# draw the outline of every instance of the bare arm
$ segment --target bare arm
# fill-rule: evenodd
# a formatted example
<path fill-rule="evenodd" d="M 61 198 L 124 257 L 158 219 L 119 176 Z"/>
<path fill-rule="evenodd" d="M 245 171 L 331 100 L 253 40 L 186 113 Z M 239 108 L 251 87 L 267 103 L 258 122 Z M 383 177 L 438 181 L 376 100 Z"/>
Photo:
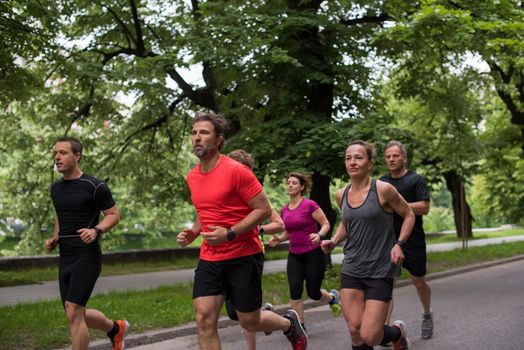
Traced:
<path fill-rule="evenodd" d="M 322 241 L 322 249 L 324 253 L 329 254 L 340 242 L 344 241 L 347 237 L 347 232 L 342 219 L 336 229 L 334 236 L 330 240 L 326 240 Z M 342 205 L 342 200 L 343 194 L 345 189 L 341 189 L 336 192 L 336 201 L 340 209 Z"/>
<path fill-rule="evenodd" d="M 201 231 L 201 224 L 198 217 L 197 218 L 193 224 L 192 228 L 184 230 L 177 235 L 177 242 L 180 246 L 184 247 L 188 245 L 193 242 L 200 233 Z"/>
<path fill-rule="evenodd" d="M 236 224 L 231 227 L 237 237 L 238 236 L 249 231 L 271 215 L 271 210 L 270 203 L 264 190 L 263 190 L 250 200 L 248 204 L 252 210 L 246 217 Z M 227 228 L 216 226 L 207 226 L 213 231 L 207 232 L 202 232 L 201 235 L 209 244 L 216 245 L 226 241 L 227 239 Z"/>
<path fill-rule="evenodd" d="M 281 234 L 277 236 L 276 234 L 272 236 L 269 240 L 269 243 L 271 247 L 275 247 L 277 245 L 281 242 L 283 242 L 289 239 L 290 234 L 289 233 L 287 230 L 284 230 Z"/>
<path fill-rule="evenodd" d="M 317 208 L 313 213 L 312 216 L 315 221 L 319 224 L 321 225 L 321 226 L 318 232 L 320 235 L 325 236 L 328 232 L 330 228 L 330 224 L 325 214 L 321 208 Z"/>
<path fill-rule="evenodd" d="M 58 218 L 56 218 L 55 221 L 54 227 L 53 234 L 52 238 L 45 240 L 44 245 L 45 248 L 50 252 L 54 250 L 56 248 L 58 241 L 59 225 Z"/>
<path fill-rule="evenodd" d="M 102 233 L 107 232 L 117 225 L 120 220 L 120 213 L 118 208 L 115 204 L 114 206 L 108 209 L 102 211 L 104 216 L 103 220 L 95 226 L 102 230 Z M 97 239 L 97 231 L 93 228 L 83 228 L 76 231 L 80 233 L 80 237 L 84 243 L 88 244 L 92 242 Z"/>
<path fill-rule="evenodd" d="M 403 223 L 400 232 L 399 236 L 399 240 L 406 241 L 409 237 L 413 228 L 415 221 L 415 215 L 408 204 L 404 199 L 393 186 L 388 183 L 383 182 L 379 181 L 377 187 L 379 192 L 379 196 L 382 197 L 385 203 L 384 204 L 389 207 L 399 215 L 403 218 Z"/>
<path fill-rule="evenodd" d="M 120 220 L 121 216 L 118 208 L 115 204 L 114 206 L 110 208 L 103 211 L 104 217 L 102 221 L 99 224 L 95 225 L 103 231 L 103 232 L 107 232 L 117 225 Z"/>
<path fill-rule="evenodd" d="M 321 208 L 317 208 L 312 214 L 312 218 L 321 226 L 318 232 L 312 233 L 308 236 L 312 244 L 318 244 L 321 240 L 328 232 L 330 228 L 330 224 L 325 214 Z"/>
<path fill-rule="evenodd" d="M 430 206 L 430 202 L 428 201 L 420 201 L 416 202 L 408 203 L 409 207 L 411 208 L 415 215 L 427 215 L 429 212 Z"/>
<path fill-rule="evenodd" d="M 278 213 L 275 209 L 271 209 L 271 216 L 269 224 L 261 225 L 264 231 L 264 234 L 268 234 L 269 235 L 278 233 L 284 230 L 285 228 L 284 224 L 282 219 Z"/>
<path fill-rule="evenodd" d="M 380 181 L 377 181 L 377 189 L 381 203 L 384 207 L 388 207 L 395 211 L 399 215 L 403 218 L 403 222 L 401 228 L 398 240 L 405 241 L 409 238 L 415 222 L 415 215 L 405 200 L 391 184 Z M 400 265 L 404 259 L 404 255 L 401 247 L 397 244 L 395 244 L 390 252 L 391 260 L 394 264 Z"/>

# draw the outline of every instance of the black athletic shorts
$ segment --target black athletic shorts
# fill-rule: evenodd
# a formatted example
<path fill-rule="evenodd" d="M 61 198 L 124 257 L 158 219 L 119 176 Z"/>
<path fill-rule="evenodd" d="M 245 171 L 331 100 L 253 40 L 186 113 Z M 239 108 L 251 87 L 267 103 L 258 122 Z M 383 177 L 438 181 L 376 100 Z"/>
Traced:
<path fill-rule="evenodd" d="M 345 274 L 341 274 L 340 279 L 340 289 L 354 289 L 363 290 L 364 294 L 365 300 L 377 300 L 381 301 L 388 302 L 392 299 L 393 284 L 394 278 L 382 278 L 378 279 L 366 278 L 361 278 L 350 276 Z"/>
<path fill-rule="evenodd" d="M 427 262 L 427 256 L 425 247 L 415 248 L 410 247 L 404 251 L 404 260 L 402 264 L 402 267 L 409 271 L 410 275 L 417 277 L 421 277 L 425 276 L 427 272 L 426 268 Z"/>
<path fill-rule="evenodd" d="M 193 299 L 197 297 L 219 295 L 224 295 L 230 298 L 232 306 L 238 311 L 247 313 L 255 311 L 261 308 L 262 302 L 262 276 L 264 257 L 262 253 L 256 253 L 258 254 L 222 261 L 211 262 L 211 261 L 199 260 L 194 279 L 193 292 Z"/>
<path fill-rule="evenodd" d="M 100 252 L 89 252 L 84 254 L 69 256 L 61 256 L 59 259 L 59 286 L 62 303 L 64 306 L 66 301 L 71 302 L 83 306 L 87 304 L 101 271 L 102 261 L 102 256 Z"/>

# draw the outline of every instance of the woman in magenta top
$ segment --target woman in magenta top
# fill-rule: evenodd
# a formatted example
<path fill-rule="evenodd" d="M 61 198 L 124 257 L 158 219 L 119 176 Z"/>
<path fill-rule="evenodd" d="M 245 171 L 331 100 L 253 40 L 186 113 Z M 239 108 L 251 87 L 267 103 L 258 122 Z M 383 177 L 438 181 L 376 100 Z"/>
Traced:
<path fill-rule="evenodd" d="M 320 242 L 330 229 L 330 225 L 324 213 L 317 203 L 302 196 L 310 190 L 311 182 L 308 176 L 294 172 L 287 176 L 287 191 L 291 201 L 281 209 L 281 216 L 284 222 L 285 230 L 282 234 L 273 236 L 269 241 L 270 245 L 274 247 L 281 242 L 290 239 L 290 249 L 287 264 L 287 274 L 292 308 L 298 313 L 302 323 L 304 323 L 304 307 L 302 297 L 305 281 L 307 295 L 314 300 L 322 300 L 329 303 L 335 315 L 340 314 L 340 307 L 338 303 L 338 293 L 335 289 L 328 292 L 321 287 L 326 267 L 324 255 L 320 247 Z"/>

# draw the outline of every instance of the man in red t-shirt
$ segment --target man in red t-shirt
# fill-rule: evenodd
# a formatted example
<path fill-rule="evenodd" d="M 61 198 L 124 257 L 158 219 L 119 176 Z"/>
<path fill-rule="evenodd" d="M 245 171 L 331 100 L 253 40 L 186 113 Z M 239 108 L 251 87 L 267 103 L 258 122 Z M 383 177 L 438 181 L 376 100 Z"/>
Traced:
<path fill-rule="evenodd" d="M 193 121 L 192 136 L 193 152 L 201 162 L 187 174 L 187 182 L 191 191 L 191 198 L 199 217 L 190 230 L 185 230 L 177 235 L 177 242 L 182 246 L 188 245 L 200 234 L 203 239 L 198 265 L 195 274 L 193 290 L 193 304 L 195 309 L 200 349 L 212 350 L 221 348 L 217 325 L 220 310 L 227 294 L 236 310 L 241 326 L 250 331 L 271 331 L 282 330 L 291 343 L 294 350 L 307 349 L 307 336 L 296 313 L 289 309 L 283 317 L 273 312 L 261 313 L 263 253 L 256 226 L 270 215 L 271 209 L 266 193 L 252 172 L 248 168 L 219 153 L 225 142 L 228 122 L 224 117 L 211 113 L 205 114 L 197 113 Z"/>

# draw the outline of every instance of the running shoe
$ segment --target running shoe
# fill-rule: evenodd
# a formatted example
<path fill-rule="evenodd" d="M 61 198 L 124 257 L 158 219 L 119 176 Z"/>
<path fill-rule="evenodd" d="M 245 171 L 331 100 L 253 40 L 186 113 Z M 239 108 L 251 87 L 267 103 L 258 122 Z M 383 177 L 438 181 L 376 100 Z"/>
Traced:
<path fill-rule="evenodd" d="M 338 291 L 334 289 L 331 289 L 329 293 L 332 297 L 333 298 L 329 303 L 330 307 L 334 317 L 338 317 L 339 316 L 341 312 L 340 297 Z"/>
<path fill-rule="evenodd" d="M 430 339 L 433 335 L 433 324 L 434 326 L 433 318 L 433 314 L 432 312 L 428 315 L 423 315 L 422 323 L 421 328 L 421 335 L 422 339 Z"/>
<path fill-rule="evenodd" d="M 272 311 L 274 310 L 274 306 L 273 305 L 269 303 L 265 303 L 262 307 L 261 310 L 266 311 Z M 272 331 L 264 331 L 264 333 L 267 337 L 268 336 L 273 333 L 272 332 Z"/>
<path fill-rule="evenodd" d="M 113 345 L 111 350 L 124 350 L 125 346 L 125 338 L 127 337 L 129 329 L 129 324 L 127 321 L 123 320 L 118 320 L 115 322 L 119 325 L 119 330 L 117 334 L 115 335 L 111 341 Z"/>
<path fill-rule="evenodd" d="M 303 350 L 307 349 L 308 339 L 307 335 L 301 325 L 298 314 L 294 310 L 290 309 L 282 316 L 286 318 L 292 323 L 288 331 L 284 332 L 288 339 L 292 345 L 293 350 Z"/>
<path fill-rule="evenodd" d="M 393 341 L 393 349 L 396 350 L 409 350 L 410 344 L 410 342 L 408 338 L 405 330 L 406 326 L 405 322 L 401 320 L 398 320 L 393 322 L 393 326 L 398 328 L 399 329 L 401 334 L 400 338 L 396 341 Z"/>

